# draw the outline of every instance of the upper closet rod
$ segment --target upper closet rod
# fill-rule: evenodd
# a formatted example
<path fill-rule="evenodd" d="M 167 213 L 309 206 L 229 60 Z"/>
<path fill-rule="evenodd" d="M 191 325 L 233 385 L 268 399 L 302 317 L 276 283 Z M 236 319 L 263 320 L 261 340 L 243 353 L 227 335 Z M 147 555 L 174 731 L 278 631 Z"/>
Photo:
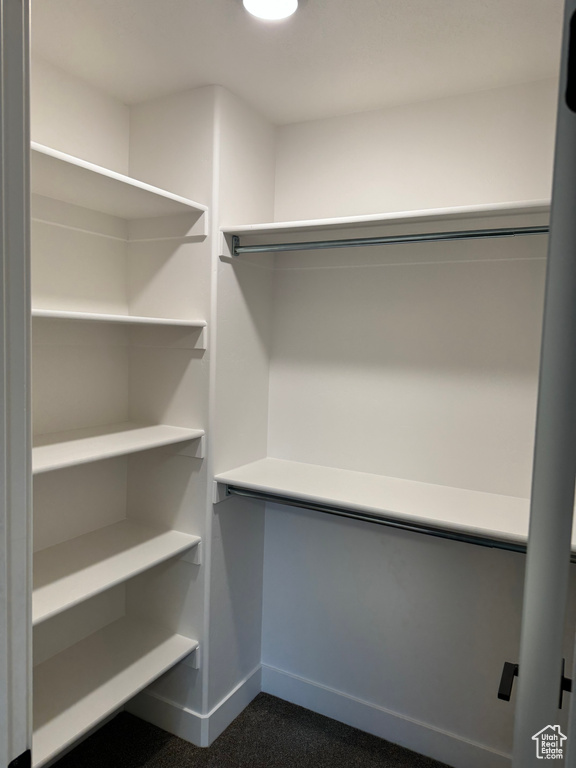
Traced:
<path fill-rule="evenodd" d="M 500 549 L 524 554 L 527 548 L 525 543 L 502 540 L 488 533 L 486 535 L 469 533 L 464 531 L 437 526 L 433 524 L 417 523 L 391 516 L 379 515 L 341 506 L 324 504 L 309 500 L 254 490 L 226 484 L 226 496 L 237 496 L 320 512 L 360 521 L 450 540 L 486 547 Z M 576 562 L 576 553 L 572 553 L 570 562 Z"/>
<path fill-rule="evenodd" d="M 515 227 L 428 233 L 418 234 L 360 238 L 325 240 L 274 244 L 252 245 L 240 245 L 240 238 L 236 235 L 232 236 L 232 255 L 237 256 L 244 254 L 267 253 L 353 247 L 389 244 L 402 244 L 427 242 L 451 241 L 510 237 L 517 236 L 546 234 L 550 231 L 548 226 Z"/>

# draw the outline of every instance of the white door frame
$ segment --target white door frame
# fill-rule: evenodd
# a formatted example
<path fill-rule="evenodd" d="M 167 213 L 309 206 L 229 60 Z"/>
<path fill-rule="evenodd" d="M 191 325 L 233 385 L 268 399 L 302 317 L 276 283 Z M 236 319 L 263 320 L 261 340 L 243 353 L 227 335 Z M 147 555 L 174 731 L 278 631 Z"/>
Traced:
<path fill-rule="evenodd" d="M 514 737 L 513 768 L 535 768 L 548 758 L 537 755 L 538 734 L 551 727 L 552 738 L 565 750 L 565 735 L 558 732 L 559 698 L 562 674 L 562 662 L 570 564 L 571 538 L 576 468 L 576 217 L 575 213 L 576 191 L 576 0 L 566 0 L 563 38 L 549 246 L 531 501 L 530 523 L 525 582 Z M 558 765 L 576 765 L 576 745 L 569 743 L 576 735 L 573 727 L 568 742 L 568 760 L 554 759 Z"/>
<path fill-rule="evenodd" d="M 29 358 L 30 311 L 29 256 L 29 0 L 0 0 L 0 681 L 0 768 L 27 768 L 30 764 L 31 730 L 31 466 Z"/>

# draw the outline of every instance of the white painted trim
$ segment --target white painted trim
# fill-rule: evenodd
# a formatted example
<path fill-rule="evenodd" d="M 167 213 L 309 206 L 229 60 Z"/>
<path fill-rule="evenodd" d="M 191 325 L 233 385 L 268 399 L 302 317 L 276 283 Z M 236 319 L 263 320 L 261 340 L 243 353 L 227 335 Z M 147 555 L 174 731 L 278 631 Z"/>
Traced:
<path fill-rule="evenodd" d="M 322 685 L 266 665 L 262 665 L 262 691 L 359 729 L 457 768 L 510 768 L 511 756 L 453 734 Z"/>
<path fill-rule="evenodd" d="M 204 717 L 196 712 L 149 691 L 144 691 L 128 702 L 125 706 L 125 710 L 131 714 L 197 746 L 208 746 L 204 742 L 207 728 Z"/>
<path fill-rule="evenodd" d="M 29 75 L 28 71 L 29 15 L 29 0 L 0 0 L 0 764 L 3 768 L 31 746 L 31 493 L 29 348 L 30 326 L 29 241 Z"/>
<path fill-rule="evenodd" d="M 230 725 L 262 690 L 261 681 L 261 667 L 260 665 L 235 687 L 217 706 L 213 708 L 207 717 L 208 725 L 208 747 Z"/>
<path fill-rule="evenodd" d="M 341 228 L 349 228 L 357 226 L 373 226 L 381 224 L 401 224 L 413 222 L 442 221 L 463 218 L 482 218 L 487 217 L 550 213 L 550 200 L 537 200 L 515 201 L 499 203 L 459 206 L 444 208 L 417 210 L 308 220 L 284 221 L 245 225 L 227 226 L 220 228 L 223 234 L 283 234 L 318 230 L 322 231 Z"/>
<path fill-rule="evenodd" d="M 208 747 L 242 712 L 261 690 L 261 667 L 259 666 L 233 688 L 208 714 L 201 714 L 182 706 L 151 691 L 145 691 L 127 703 L 126 710 L 132 714 L 200 747 Z"/>
<path fill-rule="evenodd" d="M 209 747 L 261 691 L 349 725 L 457 768 L 510 768 L 511 756 L 445 731 L 338 691 L 269 666 L 263 664 L 247 676 L 207 714 L 201 714 L 180 705 L 151 691 L 145 691 L 127 703 L 126 710 L 134 715 L 198 746 Z"/>

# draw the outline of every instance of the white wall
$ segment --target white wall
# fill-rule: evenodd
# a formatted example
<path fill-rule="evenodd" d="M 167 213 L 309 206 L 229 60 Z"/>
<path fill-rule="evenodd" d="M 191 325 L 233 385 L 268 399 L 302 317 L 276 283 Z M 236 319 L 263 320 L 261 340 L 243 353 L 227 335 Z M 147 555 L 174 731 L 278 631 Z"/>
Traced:
<path fill-rule="evenodd" d="M 272 217 L 274 180 L 274 128 L 232 94 L 219 87 L 207 87 L 137 105 L 131 109 L 131 141 L 130 170 L 133 175 L 209 205 L 211 225 L 206 250 L 212 253 L 212 262 L 201 260 L 196 274 L 182 284 L 183 289 L 207 315 L 209 348 L 202 361 L 202 377 L 211 379 L 210 399 L 206 405 L 208 448 L 205 468 L 210 476 L 214 466 L 242 463 L 247 452 L 254 455 L 266 451 L 271 269 L 235 270 L 219 261 L 218 234 L 222 219 L 252 221 Z M 131 710 L 197 743 L 212 741 L 260 688 L 264 506 L 247 504 L 241 509 L 212 509 L 211 496 L 206 493 L 203 562 L 194 593 L 205 578 L 203 593 L 204 622 L 200 629 L 202 667 L 198 673 L 183 664 L 176 667 L 129 705 Z M 256 427 L 253 415 L 257 412 L 259 421 Z"/>
<path fill-rule="evenodd" d="M 187 238 L 131 245 L 132 299 L 140 310 L 157 312 L 164 301 L 163 311 L 208 320 L 208 350 L 201 352 L 175 348 L 134 350 L 136 357 L 133 406 L 154 420 L 160 414 L 148 412 L 158 406 L 157 391 L 163 391 L 173 412 L 169 417 L 196 423 L 206 430 L 210 441 L 209 412 L 209 376 L 212 352 L 211 295 L 211 240 L 209 236 L 201 242 L 187 242 Z M 215 92 L 208 87 L 156 99 L 133 106 L 130 111 L 130 175 L 210 206 L 213 193 L 213 176 Z M 207 458 L 202 461 L 182 458 L 187 474 L 179 474 L 168 467 L 164 471 L 142 462 L 134 471 L 144 489 L 140 505 L 145 510 L 150 503 L 145 496 L 158 500 L 166 494 L 180 500 L 179 513 L 203 540 L 205 553 L 200 568 L 195 569 L 185 562 L 163 575 L 164 594 L 158 589 L 152 599 L 157 601 L 155 609 L 167 624 L 179 614 L 184 626 L 199 640 L 204 658 L 208 639 L 207 612 L 211 518 L 206 503 L 210 471 Z M 198 744 L 201 738 L 194 728 L 206 707 L 207 664 L 198 671 L 183 663 L 176 666 L 127 706 L 130 710 L 173 731 L 178 731 L 174 719 L 161 723 L 155 708 L 159 701 L 169 702 L 169 710 L 180 722 L 183 708 L 195 714 L 193 731 L 180 733 Z M 138 589 L 147 582 L 142 576 L 128 596 L 138 606 Z M 157 294 L 151 306 L 146 296 L 150 289 Z"/>
<path fill-rule="evenodd" d="M 215 90 L 212 86 L 175 94 L 134 105 L 130 110 L 130 175 L 205 205 L 211 205 L 213 188 Z"/>
<path fill-rule="evenodd" d="M 529 495 L 546 247 L 543 237 L 516 240 L 277 255 L 273 297 L 274 317 L 270 378 L 268 455 L 295 460 L 512 495 Z M 263 686 L 268 691 L 461 768 L 504 768 L 511 750 L 513 706 L 496 697 L 503 662 L 518 660 L 524 556 L 345 520 L 289 507 L 268 505 L 265 528 Z M 540 83 L 279 129 L 275 219 L 296 219 L 547 197 L 550 191 L 555 84 Z"/>
<path fill-rule="evenodd" d="M 268 258 L 233 264 L 220 262 L 220 245 L 215 232 L 215 257 L 218 273 L 216 322 L 218 337 L 218 351 L 215 373 L 215 382 L 218 407 L 215 414 L 216 472 L 244 463 L 248 456 L 260 457 L 266 453 L 267 436 L 268 370 L 270 353 L 272 264 Z M 218 227 L 233 223 L 250 223 L 272 219 L 274 201 L 275 131 L 271 124 L 225 89 L 220 89 L 217 129 L 219 145 L 217 162 L 218 190 L 214 215 Z"/>
<path fill-rule="evenodd" d="M 551 190 L 551 165 L 555 120 L 556 80 L 528 84 L 386 109 L 379 111 L 280 127 L 278 134 L 278 146 L 275 219 L 281 221 L 492 202 L 547 198 Z"/>
<path fill-rule="evenodd" d="M 129 108 L 114 98 L 94 88 L 83 81 L 57 68 L 40 58 L 33 56 L 31 70 L 31 132 L 32 140 L 121 173 L 128 173 L 129 161 Z"/>
<path fill-rule="evenodd" d="M 514 704 L 496 699 L 503 661 L 518 661 L 520 622 L 525 556 L 448 541 L 271 504 L 267 509 L 264 584 L 263 679 L 264 690 L 460 768 L 506 768 L 511 750 Z M 574 614 L 571 609 L 565 643 L 566 659 L 572 656 Z M 558 715 L 560 724 L 566 720 L 566 707 Z"/>
<path fill-rule="evenodd" d="M 339 252 L 336 265 L 320 264 L 322 252 L 278 258 L 274 294 L 275 317 L 270 379 L 269 456 L 509 495 L 529 495 L 545 260 L 543 238 L 510 241 L 403 247 L 384 252 L 350 251 L 347 261 Z M 503 661 L 517 659 L 524 557 L 270 504 L 267 509 L 265 538 L 263 654 L 265 689 L 461 768 L 504 766 L 491 752 L 510 752 L 513 706 L 497 701 L 496 694 Z"/>
<path fill-rule="evenodd" d="M 545 236 L 502 240 L 389 246 L 327 253 L 323 251 L 277 257 L 274 292 L 274 327 L 270 382 L 268 454 L 274 457 L 525 498 L 529 495 L 546 253 Z"/>
<path fill-rule="evenodd" d="M 273 214 L 275 131 L 271 124 L 227 90 L 219 88 L 217 96 L 216 127 L 217 152 L 215 165 L 217 192 L 214 202 L 214 214 L 217 218 L 214 245 L 214 293 L 216 303 L 214 317 L 216 351 L 212 429 L 215 472 L 244 463 L 247 457 L 265 455 L 267 439 L 268 372 L 270 347 L 272 270 L 268 267 L 245 264 L 233 265 L 221 262 L 217 227 L 232 221 L 252 222 L 271 218 Z M 247 503 L 236 505 L 221 504 L 214 507 L 210 599 L 210 651 L 209 706 L 213 707 L 261 665 L 262 583 L 264 530 L 264 508 L 262 504 Z"/>

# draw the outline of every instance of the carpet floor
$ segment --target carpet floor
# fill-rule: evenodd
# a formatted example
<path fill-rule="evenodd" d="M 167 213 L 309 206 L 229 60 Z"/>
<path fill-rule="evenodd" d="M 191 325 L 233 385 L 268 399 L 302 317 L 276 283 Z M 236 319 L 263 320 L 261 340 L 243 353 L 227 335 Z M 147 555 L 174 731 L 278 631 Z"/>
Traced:
<path fill-rule="evenodd" d="M 420 755 L 262 692 L 209 748 L 199 748 L 127 713 L 120 714 L 56 763 L 54 768 L 447 768 L 444 764 Z"/>

